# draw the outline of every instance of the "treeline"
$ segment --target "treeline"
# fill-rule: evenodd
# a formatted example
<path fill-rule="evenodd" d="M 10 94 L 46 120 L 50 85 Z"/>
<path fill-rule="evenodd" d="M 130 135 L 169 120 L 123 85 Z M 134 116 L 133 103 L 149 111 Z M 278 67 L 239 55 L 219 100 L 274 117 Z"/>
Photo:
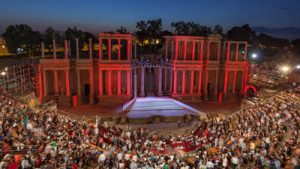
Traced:
<path fill-rule="evenodd" d="M 180 21 L 171 23 L 170 30 L 163 30 L 162 25 L 162 19 L 153 19 L 155 20 L 142 21 L 138 21 L 136 25 L 136 29 L 135 33 L 139 42 L 141 52 L 157 52 L 162 46 L 164 42 L 163 36 L 172 35 L 207 36 L 214 33 L 222 35 L 224 39 L 242 41 L 246 41 L 254 47 L 274 49 L 276 50 L 289 49 L 297 53 L 300 53 L 300 39 L 296 39 L 291 42 L 286 39 L 275 38 L 271 36 L 262 33 L 258 35 L 249 25 L 235 26 L 226 32 L 224 32 L 221 25 L 217 25 L 212 28 L 207 26 L 192 22 L 188 22 Z M 76 27 L 72 28 L 68 28 L 62 32 L 55 30 L 51 27 L 47 28 L 44 32 L 35 31 L 30 26 L 23 24 L 19 25 L 12 25 L 8 26 L 2 35 L 6 42 L 8 49 L 11 53 L 19 53 L 18 49 L 22 49 L 27 55 L 32 56 L 40 52 L 40 45 L 43 40 L 46 49 L 52 49 L 52 40 L 55 39 L 58 46 L 63 46 L 64 39 L 71 40 L 71 50 L 75 50 L 75 38 L 79 38 L 80 42 L 87 42 L 90 37 L 96 44 L 97 38 L 94 34 L 77 29 Z M 125 27 L 122 26 L 114 31 L 110 31 L 106 33 L 120 33 L 122 34 L 129 33 Z M 82 48 L 83 43 L 80 43 L 80 48 Z"/>

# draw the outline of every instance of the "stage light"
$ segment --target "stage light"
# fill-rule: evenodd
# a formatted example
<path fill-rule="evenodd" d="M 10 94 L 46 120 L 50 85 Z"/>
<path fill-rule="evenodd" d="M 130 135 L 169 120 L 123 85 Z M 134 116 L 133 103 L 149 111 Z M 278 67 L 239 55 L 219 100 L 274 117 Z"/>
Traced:
<path fill-rule="evenodd" d="M 286 65 L 285 65 L 281 67 L 281 70 L 285 73 L 287 73 L 290 69 L 290 67 Z"/>
<path fill-rule="evenodd" d="M 6 74 L 5 70 L 4 72 L 3 70 L 1 73 L 2 76 L 5 76 Z"/>
<path fill-rule="evenodd" d="M 298 64 L 297 66 L 296 64 L 296 69 L 300 69 L 300 64 Z"/>
<path fill-rule="evenodd" d="M 253 53 L 252 56 L 253 59 L 257 58 L 258 55 L 255 53 Z"/>
<path fill-rule="evenodd" d="M 5 45 L 2 45 L 3 50 L 5 47 Z"/>

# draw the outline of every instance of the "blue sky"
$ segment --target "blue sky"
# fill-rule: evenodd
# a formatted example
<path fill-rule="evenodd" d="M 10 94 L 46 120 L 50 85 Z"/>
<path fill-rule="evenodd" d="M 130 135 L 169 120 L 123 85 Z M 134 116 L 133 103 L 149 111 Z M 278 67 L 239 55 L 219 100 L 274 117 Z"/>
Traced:
<path fill-rule="evenodd" d="M 49 26 L 51 26 L 58 30 L 64 30 L 68 27 L 76 26 L 80 29 L 95 33 L 97 32 L 114 30 L 120 26 L 124 26 L 131 31 L 135 30 L 136 21 L 149 19 L 162 18 L 164 28 L 169 29 L 170 23 L 174 21 L 193 21 L 200 24 L 211 26 L 218 24 L 222 25 L 226 29 L 235 25 L 250 24 L 250 26 L 263 26 L 272 28 L 293 27 L 300 27 L 300 0 L 183 0 L 90 0 L 1 0 L 0 5 L 0 31 L 4 31 L 7 25 L 24 23 L 29 25 L 34 29 L 43 30 Z"/>

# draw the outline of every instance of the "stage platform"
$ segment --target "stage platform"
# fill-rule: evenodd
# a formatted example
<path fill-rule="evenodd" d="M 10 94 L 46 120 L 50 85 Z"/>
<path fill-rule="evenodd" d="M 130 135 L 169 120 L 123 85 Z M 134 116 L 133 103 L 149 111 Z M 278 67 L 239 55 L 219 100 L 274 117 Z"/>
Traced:
<path fill-rule="evenodd" d="M 138 98 L 133 102 L 125 116 L 131 119 L 138 118 L 149 118 L 153 116 L 174 117 L 182 117 L 185 115 L 189 114 L 195 116 L 197 116 L 206 117 L 206 113 L 200 111 L 194 108 L 176 100 L 168 97 L 146 97 L 142 98 Z"/>

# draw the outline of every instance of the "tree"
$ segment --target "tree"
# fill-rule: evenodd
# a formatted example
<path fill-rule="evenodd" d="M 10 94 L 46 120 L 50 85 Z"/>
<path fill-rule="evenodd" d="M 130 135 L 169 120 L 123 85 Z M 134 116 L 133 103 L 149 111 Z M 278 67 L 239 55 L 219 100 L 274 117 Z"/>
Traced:
<path fill-rule="evenodd" d="M 216 33 L 222 35 L 223 34 L 223 30 L 222 26 L 218 24 L 217 26 L 216 24 L 213 30 L 213 33 Z"/>
<path fill-rule="evenodd" d="M 25 53 L 29 55 L 29 56 L 33 56 L 39 45 L 41 39 L 41 35 L 40 32 L 37 31 L 33 31 L 30 26 L 23 24 L 19 24 L 21 25 L 11 25 L 7 27 L 5 32 L 2 35 L 4 38 L 6 42 L 8 49 L 11 53 L 16 53 L 21 54 L 16 50 L 20 49 L 23 49 L 23 53 Z"/>
<path fill-rule="evenodd" d="M 128 34 L 129 33 L 125 27 L 121 26 L 119 26 L 121 27 L 117 29 L 116 32 L 120 34 Z"/>
<path fill-rule="evenodd" d="M 252 43 L 254 42 L 256 38 L 256 34 L 255 31 L 252 30 L 248 24 L 247 24 L 245 25 L 244 25 L 240 27 L 236 26 L 232 28 L 232 29 L 227 32 L 228 38 L 229 40 L 242 41 L 247 41 L 248 43 Z"/>
<path fill-rule="evenodd" d="M 300 54 L 300 39 L 296 39 L 291 42 L 293 46 L 293 50 L 296 54 Z"/>
<path fill-rule="evenodd" d="M 175 22 L 171 23 L 171 27 L 172 27 L 175 34 L 180 35 L 200 36 L 207 36 L 212 33 L 212 31 L 210 27 L 205 26 L 192 22 L 187 22 L 181 21 L 179 22 Z"/>
<path fill-rule="evenodd" d="M 61 35 L 60 35 L 58 31 L 54 30 L 52 27 L 48 27 L 45 32 L 43 36 L 45 47 L 46 49 L 51 50 L 49 49 L 53 48 L 53 41 L 55 38 L 56 45 L 60 46 L 63 45 L 63 39 Z"/>

